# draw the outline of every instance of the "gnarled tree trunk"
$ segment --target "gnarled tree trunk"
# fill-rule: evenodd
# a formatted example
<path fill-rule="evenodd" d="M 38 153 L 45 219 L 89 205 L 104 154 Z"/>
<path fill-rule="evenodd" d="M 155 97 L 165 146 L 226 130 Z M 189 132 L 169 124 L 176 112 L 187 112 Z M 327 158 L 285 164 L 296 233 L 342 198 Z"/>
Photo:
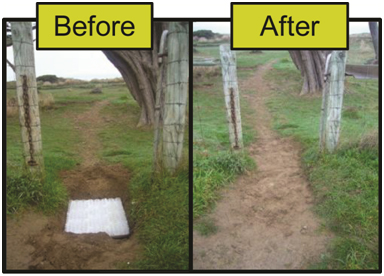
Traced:
<path fill-rule="evenodd" d="M 315 93 L 321 92 L 324 86 L 324 73 L 326 58 L 330 51 L 310 51 L 306 50 L 304 51 L 289 51 L 291 57 L 298 70 L 300 70 L 303 78 L 303 84 L 302 89 L 300 95 L 310 94 Z"/>
<path fill-rule="evenodd" d="M 137 126 L 152 125 L 154 122 L 155 104 L 157 81 L 159 75 L 158 54 L 158 49 L 161 36 L 163 30 L 167 29 L 168 23 L 159 22 L 155 22 L 153 28 L 153 50 L 104 50 L 103 52 L 106 56 L 120 72 L 130 92 L 141 108 L 141 115 Z"/>

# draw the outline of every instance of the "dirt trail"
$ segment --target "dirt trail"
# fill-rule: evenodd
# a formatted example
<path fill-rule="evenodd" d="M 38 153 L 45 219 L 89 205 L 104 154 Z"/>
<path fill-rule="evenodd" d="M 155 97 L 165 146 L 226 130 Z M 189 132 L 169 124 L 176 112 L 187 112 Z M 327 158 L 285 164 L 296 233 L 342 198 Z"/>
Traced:
<path fill-rule="evenodd" d="M 70 234 L 64 232 L 66 216 L 66 209 L 53 218 L 30 212 L 17 219 L 7 219 L 7 269 L 113 269 L 119 264 L 134 261 L 140 251 L 139 245 L 133 233 L 128 239 L 112 239 L 105 233 L 81 235 Z M 80 131 L 83 141 L 78 147 L 82 162 L 74 170 L 64 171 L 59 174 L 68 190 L 70 199 L 80 199 L 111 198 L 118 197 L 122 198 L 125 209 L 129 209 L 128 187 L 129 173 L 122 165 L 107 165 L 100 161 L 97 154 L 101 148 L 101 143 L 96 135 L 109 120 L 100 116 L 100 110 L 109 103 L 105 100 L 94 103 L 88 111 L 80 114 L 68 114 L 69 118 L 73 120 L 76 128 Z"/>
<path fill-rule="evenodd" d="M 312 212 L 313 198 L 300 164 L 300 148 L 295 142 L 288 138 L 280 138 L 271 128 L 271 116 L 266 107 L 266 100 L 269 96 L 268 86 L 263 79 L 263 75 L 271 68 L 271 63 L 258 68 L 256 74 L 240 85 L 241 91 L 256 91 L 256 94 L 242 94 L 252 106 L 256 112 L 255 127 L 257 131 L 257 140 L 250 148 L 250 152 L 257 165 L 257 170 L 242 176 L 232 186 L 222 192 L 222 198 L 208 218 L 218 226 L 218 232 L 208 237 L 200 236 L 195 230 L 193 234 L 193 263 L 194 269 L 304 269 L 309 262 L 317 260 L 325 251 L 325 247 L 330 237 L 330 233 L 320 233 L 320 222 Z"/>

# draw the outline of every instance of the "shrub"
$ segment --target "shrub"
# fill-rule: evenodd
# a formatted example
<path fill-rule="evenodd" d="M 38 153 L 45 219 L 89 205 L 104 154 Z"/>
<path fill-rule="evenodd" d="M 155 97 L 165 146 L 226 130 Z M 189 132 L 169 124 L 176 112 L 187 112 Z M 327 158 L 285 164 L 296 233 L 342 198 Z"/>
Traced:
<path fill-rule="evenodd" d="M 198 30 L 193 32 L 193 36 L 204 37 L 208 39 L 212 38 L 216 35 L 210 30 Z"/>
<path fill-rule="evenodd" d="M 38 81 L 46 82 L 55 83 L 59 81 L 59 78 L 55 75 L 43 75 L 36 78 L 37 82 Z"/>

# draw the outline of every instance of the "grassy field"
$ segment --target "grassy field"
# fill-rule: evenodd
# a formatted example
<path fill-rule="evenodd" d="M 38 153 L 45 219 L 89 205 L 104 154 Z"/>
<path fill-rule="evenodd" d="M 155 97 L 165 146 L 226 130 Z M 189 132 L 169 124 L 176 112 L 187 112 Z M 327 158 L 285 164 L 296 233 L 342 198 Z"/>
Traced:
<path fill-rule="evenodd" d="M 257 65 L 271 61 L 275 61 L 273 68 L 264 78 L 269 82 L 272 91 L 268 106 L 273 116 L 273 128 L 282 135 L 294 137 L 302 146 L 302 163 L 311 185 L 316 201 L 315 211 L 324 219 L 324 227 L 336 234 L 329 248 L 330 253 L 322 256 L 322 262 L 314 264 L 309 268 L 318 269 L 378 269 L 378 183 L 379 179 L 378 138 L 378 82 L 374 80 L 359 80 L 347 78 L 342 117 L 340 145 L 335 154 L 321 154 L 318 150 L 318 131 L 320 119 L 321 95 L 300 97 L 301 83 L 300 72 L 296 70 L 287 52 L 265 51 L 261 54 L 252 54 L 248 52 L 238 52 L 238 77 L 240 82 L 252 74 Z M 203 216 L 210 209 L 217 198 L 217 191 L 224 185 L 234 180 L 237 175 L 245 170 L 250 164 L 246 152 L 240 159 L 228 151 L 229 146 L 221 81 L 221 72 L 218 70 L 197 68 L 194 72 L 194 137 L 193 141 L 194 157 L 194 198 L 194 217 Z M 241 101 L 244 140 L 246 146 L 257 138 L 257 134 L 250 128 L 252 112 L 246 102 Z M 363 49 L 352 43 L 348 61 L 355 64 L 364 64 L 372 55 L 372 50 Z M 220 58 L 217 47 L 197 47 L 195 56 Z M 204 222 L 204 216 L 199 224 L 194 227 L 203 235 L 209 235 L 218 230 L 208 222 Z M 359 44 L 370 45 L 355 39 Z"/>
<path fill-rule="evenodd" d="M 102 144 L 102 150 L 96 154 L 106 163 L 122 163 L 130 172 L 132 177 L 128 184 L 129 190 L 129 198 L 135 203 L 129 215 L 131 219 L 135 224 L 134 228 L 144 251 L 138 262 L 131 263 L 129 267 L 125 264 L 121 264 L 118 268 L 131 269 L 188 269 L 189 261 L 189 225 L 189 210 L 188 189 L 189 185 L 188 158 L 188 143 L 185 144 L 185 162 L 174 177 L 165 173 L 152 176 L 152 156 L 153 130 L 149 128 L 136 128 L 140 113 L 138 106 L 123 83 L 120 84 L 103 85 L 103 94 L 90 94 L 90 87 L 82 85 L 74 85 L 59 88 L 55 87 L 41 89 L 41 94 L 52 94 L 56 103 L 41 109 L 41 118 L 44 156 L 46 171 L 46 178 L 44 182 L 34 181 L 25 176 L 21 170 L 22 158 L 20 131 L 17 114 L 7 118 L 6 133 L 7 149 L 7 214 L 12 215 L 19 214 L 33 206 L 36 211 L 42 211 L 49 214 L 62 211 L 66 207 L 68 199 L 67 193 L 59 176 L 59 171 L 73 169 L 81 160 L 77 153 L 78 145 L 87 141 L 82 141 L 79 131 L 74 125 L 68 114 L 79 113 L 88 110 L 95 101 L 106 100 L 110 102 L 101 112 L 101 116 L 107 116 L 112 119 L 98 134 Z M 7 93 L 7 98 L 14 97 L 15 90 L 9 89 Z"/>

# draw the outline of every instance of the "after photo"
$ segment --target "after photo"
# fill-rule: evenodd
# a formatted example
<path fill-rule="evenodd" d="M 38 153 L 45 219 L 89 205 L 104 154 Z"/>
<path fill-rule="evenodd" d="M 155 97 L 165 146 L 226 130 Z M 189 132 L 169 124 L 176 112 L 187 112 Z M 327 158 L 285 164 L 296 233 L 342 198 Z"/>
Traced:
<path fill-rule="evenodd" d="M 193 162 L 194 166 L 193 185 L 193 269 L 201 270 L 379 270 L 379 102 L 379 73 L 378 22 L 349 22 L 349 51 L 303 50 L 230 50 L 230 22 L 212 22 L 195 21 L 193 28 Z"/>

